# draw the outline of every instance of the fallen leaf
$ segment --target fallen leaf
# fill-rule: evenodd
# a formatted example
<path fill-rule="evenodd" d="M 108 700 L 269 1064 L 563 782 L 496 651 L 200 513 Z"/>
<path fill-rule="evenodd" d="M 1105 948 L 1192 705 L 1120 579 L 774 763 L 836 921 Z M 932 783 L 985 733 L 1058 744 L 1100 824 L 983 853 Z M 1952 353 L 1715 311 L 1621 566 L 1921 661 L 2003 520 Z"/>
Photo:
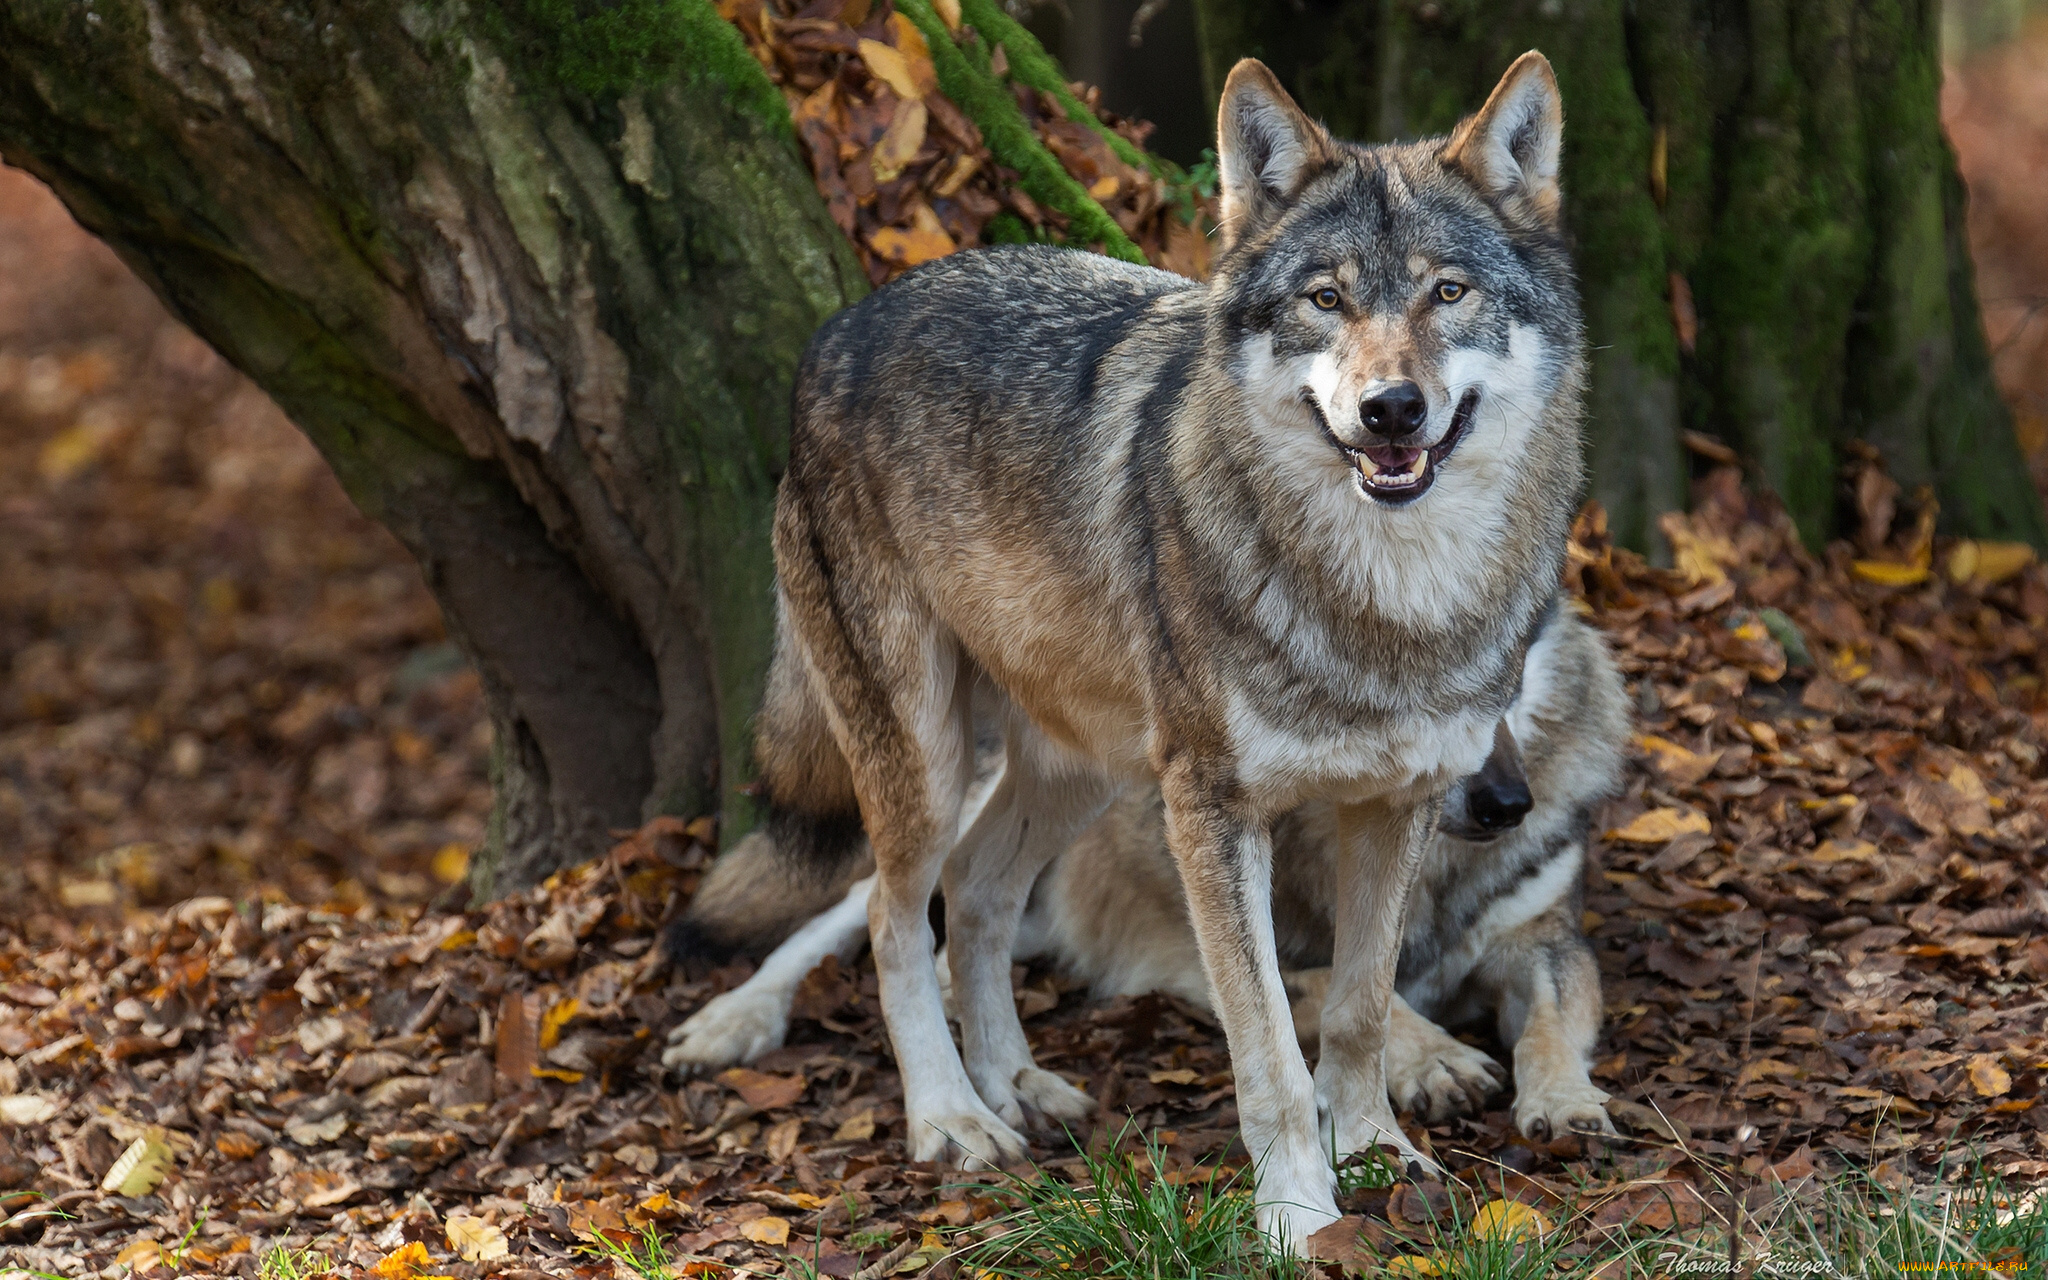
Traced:
<path fill-rule="evenodd" d="M 833 1141 L 865 1141 L 873 1137 L 876 1125 L 873 1109 L 869 1107 L 842 1121 L 833 1134 Z"/>
<path fill-rule="evenodd" d="M 895 178 L 914 160 L 924 144 L 929 117 L 928 110 L 922 101 L 912 98 L 899 103 L 888 127 L 873 148 L 870 161 L 876 182 L 887 182 Z"/>
<path fill-rule="evenodd" d="M 1970 1059 L 1966 1067 L 1967 1076 L 1974 1091 L 1981 1097 L 1999 1097 L 2009 1092 L 2013 1084 L 2011 1076 L 1999 1063 L 1996 1055 L 1981 1052 Z"/>
<path fill-rule="evenodd" d="M 781 1246 L 787 1243 L 790 1233 L 790 1222 L 786 1219 L 770 1215 L 754 1218 L 742 1224 L 740 1230 L 743 1237 L 758 1244 Z"/>
<path fill-rule="evenodd" d="M 1149 1081 L 1154 1084 L 1165 1083 L 1179 1085 L 1193 1085 L 1202 1077 L 1200 1072 L 1187 1068 L 1168 1070 L 1156 1070 L 1148 1074 Z"/>
<path fill-rule="evenodd" d="M 1851 563 L 1851 574 L 1860 580 L 1883 586 L 1900 587 L 1917 585 L 1926 581 L 1930 576 L 1930 570 L 1924 566 L 1872 560 L 1856 560 Z"/>
<path fill-rule="evenodd" d="M 108 1169 L 100 1184 L 102 1191 L 133 1198 L 147 1195 L 161 1183 L 167 1174 L 174 1158 L 174 1150 L 164 1141 L 162 1129 L 151 1129 L 133 1141 Z"/>
<path fill-rule="evenodd" d="M 445 1221 L 445 1236 L 449 1246 L 466 1262 L 483 1262 L 508 1256 L 510 1251 L 509 1241 L 501 1228 L 478 1217 L 452 1213 Z"/>
<path fill-rule="evenodd" d="M 802 1076 L 776 1076 L 737 1066 L 720 1073 L 716 1078 L 718 1082 L 735 1091 L 751 1107 L 764 1111 L 794 1105 L 803 1095 L 808 1083 Z"/>
<path fill-rule="evenodd" d="M 1712 832 L 1711 824 L 1706 815 L 1696 810 L 1681 810 L 1673 808 L 1660 808 L 1644 812 L 1621 827 L 1607 832 L 1606 839 L 1638 844 L 1662 844 L 1686 834 Z"/>
<path fill-rule="evenodd" d="M 417 1241 L 412 1241 L 385 1255 L 370 1268 L 375 1274 L 388 1280 L 415 1280 L 424 1270 L 432 1265 L 432 1260 L 424 1244 Z"/>
<path fill-rule="evenodd" d="M 769 1128 L 763 1139 L 765 1152 L 771 1161 L 781 1163 L 787 1160 L 796 1146 L 803 1122 L 802 1117 L 792 1117 Z"/>
<path fill-rule="evenodd" d="M 539 1048 L 545 1050 L 553 1048 L 559 1040 L 562 1027 L 577 1016 L 581 1008 L 580 1001 L 575 997 L 569 997 L 553 1003 L 542 1016 L 539 1027 Z"/>
<path fill-rule="evenodd" d="M 904 56 L 895 48 L 876 40 L 863 38 L 858 43 L 859 54 L 873 76 L 887 84 L 902 99 L 917 99 L 922 97 L 923 89 L 916 81 Z"/>
<path fill-rule="evenodd" d="M 1384 1269 L 1385 1274 L 1392 1276 L 1421 1277 L 1440 1276 L 1444 1274 L 1441 1264 L 1434 1257 L 1412 1254 L 1394 1256 L 1386 1261 Z"/>
<path fill-rule="evenodd" d="M 38 1094 L 14 1094 L 0 1097 L 0 1121 L 16 1125 L 31 1125 L 44 1123 L 58 1115 L 64 1107 L 57 1100 Z"/>
<path fill-rule="evenodd" d="M 1531 1234 L 1540 1237 L 1548 1235 L 1553 1228 L 1549 1219 L 1533 1207 L 1515 1200 L 1495 1200 L 1480 1206 L 1473 1217 L 1468 1231 L 1476 1238 L 1504 1241 Z"/>

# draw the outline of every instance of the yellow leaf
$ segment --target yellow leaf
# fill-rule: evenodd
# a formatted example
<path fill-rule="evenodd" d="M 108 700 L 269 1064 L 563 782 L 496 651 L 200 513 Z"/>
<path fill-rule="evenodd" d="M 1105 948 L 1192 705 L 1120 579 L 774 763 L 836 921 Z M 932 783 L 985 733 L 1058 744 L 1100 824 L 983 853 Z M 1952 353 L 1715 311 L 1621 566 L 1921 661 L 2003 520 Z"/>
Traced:
<path fill-rule="evenodd" d="M 1982 1097 L 1997 1097 L 2008 1093 L 2012 1087 L 2011 1075 L 1999 1064 L 1996 1054 L 1981 1053 L 1972 1057 L 1967 1064 L 1967 1076 L 1975 1092 Z"/>
<path fill-rule="evenodd" d="M 1979 544 L 1973 540 L 1963 539 L 1956 543 L 1949 556 L 1946 567 L 1947 577 L 1960 586 L 1975 575 L 1980 561 Z"/>
<path fill-rule="evenodd" d="M 584 1072 L 558 1068 L 536 1066 L 530 1068 L 532 1077 L 552 1079 L 571 1084 L 579 1083 L 584 1078 Z"/>
<path fill-rule="evenodd" d="M 373 1273 L 388 1280 L 413 1280 L 421 1274 L 422 1270 L 431 1264 L 431 1259 L 424 1243 L 413 1241 L 386 1255 L 372 1266 Z"/>
<path fill-rule="evenodd" d="M 933 1266 L 948 1255 L 942 1239 L 937 1232 L 927 1231 L 922 1234 L 919 1248 L 900 1261 L 893 1269 L 892 1274 L 903 1275 L 915 1274 Z"/>
<path fill-rule="evenodd" d="M 1089 195 L 1098 201 L 1105 201 L 1114 197 L 1120 188 L 1121 184 L 1119 178 L 1112 174 L 1105 174 L 1088 188 Z"/>
<path fill-rule="evenodd" d="M 430 867 L 431 873 L 435 879 L 445 884 L 454 884 L 463 880 L 468 874 L 471 853 L 465 845 L 451 843 L 444 846 L 433 855 Z"/>
<path fill-rule="evenodd" d="M 878 41 L 864 38 L 859 41 L 859 52 L 872 75 L 885 83 L 902 99 L 915 99 L 922 96 L 921 90 L 912 77 L 908 62 L 897 49 Z"/>
<path fill-rule="evenodd" d="M 877 183 L 893 180 L 915 159 L 925 141 L 929 116 L 925 104 L 913 98 L 900 103 L 883 135 L 875 144 L 871 153 L 871 166 Z"/>
<path fill-rule="evenodd" d="M 900 12 L 891 13 L 889 21 L 895 44 L 907 67 L 912 81 L 918 89 L 920 98 L 937 90 L 936 70 L 930 55 L 929 46 L 922 33 L 912 20 Z"/>
<path fill-rule="evenodd" d="M 438 946 L 438 950 L 445 951 L 454 951 L 470 945 L 476 941 L 478 936 L 475 931 L 465 929 L 455 931 L 442 941 Z"/>
<path fill-rule="evenodd" d="M 1470 1229 L 1472 1235 L 1477 1238 L 1505 1241 L 1524 1234 L 1547 1235 L 1553 1226 L 1542 1213 L 1524 1203 L 1508 1200 L 1495 1200 L 1481 1206 L 1474 1215 Z"/>
<path fill-rule="evenodd" d="M 892 262 L 911 267 L 949 254 L 958 246 L 938 222 L 935 214 L 926 206 L 920 205 L 916 210 L 913 227 L 909 229 L 886 227 L 877 230 L 870 238 L 870 245 L 878 254 Z"/>
<path fill-rule="evenodd" d="M 1979 775 L 1966 765 L 1959 764 L 1952 770 L 1947 779 L 1948 784 L 1961 795 L 1965 801 L 1976 802 L 1985 802 L 1989 800 L 1989 795 Z"/>
<path fill-rule="evenodd" d="M 155 1240 L 135 1241 L 122 1249 L 115 1257 L 115 1263 L 128 1265 L 134 1275 L 146 1274 L 165 1261 L 162 1246 Z"/>
<path fill-rule="evenodd" d="M 544 1050 L 552 1048 L 558 1043 L 562 1027 L 574 1018 L 580 1010 L 580 1003 L 576 997 L 568 997 L 555 1003 L 546 1010 L 541 1019 L 539 1045 Z"/>
<path fill-rule="evenodd" d="M 961 22 L 961 11 L 960 0 L 933 0 L 933 7 L 950 33 L 958 34 Z"/>
<path fill-rule="evenodd" d="M 2033 547 L 2023 543 L 2011 542 L 1979 542 L 1977 563 L 1971 580 L 1982 586 L 1995 585 L 2017 575 L 2034 562 L 2037 557 Z"/>
<path fill-rule="evenodd" d="M 457 1252 L 464 1261 L 478 1262 L 509 1256 L 509 1241 L 500 1228 L 478 1217 L 451 1213 L 445 1224 L 445 1234 L 449 1247 Z"/>
<path fill-rule="evenodd" d="M 1624 826 L 1607 832 L 1606 839 L 1639 844 L 1663 844 L 1685 834 L 1705 834 L 1711 831 L 1711 822 L 1700 811 L 1659 808 L 1639 815 Z"/>
<path fill-rule="evenodd" d="M 1426 1277 L 1441 1276 L 1443 1272 L 1441 1265 L 1434 1258 L 1411 1254 L 1397 1256 L 1388 1260 L 1384 1267 L 1385 1275 L 1411 1277 Z"/>
<path fill-rule="evenodd" d="M 747 1239 L 759 1244 L 778 1246 L 786 1244 L 790 1234 L 790 1222 L 786 1219 L 770 1215 L 751 1219 L 740 1225 L 740 1232 Z"/>
<path fill-rule="evenodd" d="M 873 1109 L 868 1108 L 844 1120 L 833 1133 L 833 1141 L 864 1141 L 872 1138 L 876 1127 Z"/>
<path fill-rule="evenodd" d="M 109 1168 L 101 1184 L 102 1191 L 133 1198 L 147 1195 L 161 1183 L 168 1172 L 174 1156 L 172 1149 L 163 1139 L 162 1130 L 152 1128 L 136 1139 Z"/>
<path fill-rule="evenodd" d="M 1200 1077 L 1199 1073 L 1191 1069 L 1183 1068 L 1171 1070 L 1160 1070 L 1151 1072 L 1148 1078 L 1151 1083 L 1156 1084 L 1167 1083 L 1179 1085 L 1193 1085 Z"/>
<path fill-rule="evenodd" d="M 1824 864 L 1852 861 L 1861 862 L 1868 861 L 1876 855 L 1877 847 L 1870 842 L 1858 840 L 1837 841 L 1830 839 L 1819 846 L 1807 857 L 1809 861 Z"/>
<path fill-rule="evenodd" d="M 88 468 L 98 460 L 112 436 L 105 423 L 95 421 L 91 423 L 81 422 L 47 441 L 38 453 L 37 470 L 45 480 L 55 483 L 64 481 Z"/>
<path fill-rule="evenodd" d="M 1927 580 L 1931 574 L 1926 566 L 1900 564 L 1886 561 L 1856 560 L 1851 563 L 1851 574 L 1864 581 L 1884 586 L 1902 587 L 1916 585 Z"/>

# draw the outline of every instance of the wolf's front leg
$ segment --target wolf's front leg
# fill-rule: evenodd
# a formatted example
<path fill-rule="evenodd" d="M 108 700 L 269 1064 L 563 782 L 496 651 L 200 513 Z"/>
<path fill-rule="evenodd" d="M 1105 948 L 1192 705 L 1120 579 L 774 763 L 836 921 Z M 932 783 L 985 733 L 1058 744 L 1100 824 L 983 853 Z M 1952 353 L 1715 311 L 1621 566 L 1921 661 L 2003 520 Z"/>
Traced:
<path fill-rule="evenodd" d="M 1498 1028 L 1502 1042 L 1512 1044 L 1516 1096 L 1512 1113 L 1517 1127 L 1527 1138 L 1548 1139 L 1570 1132 L 1614 1134 L 1605 1106 L 1610 1096 L 1591 1082 L 1588 1068 L 1599 1031 L 1602 1009 L 1599 970 L 1590 946 L 1578 929 L 1576 895 L 1564 904 L 1522 927 L 1508 945 L 1497 947 L 1477 977 L 1500 992 Z"/>
<path fill-rule="evenodd" d="M 1402 806 L 1383 802 L 1338 807 L 1339 830 L 1332 975 L 1322 1014 L 1320 1056 L 1314 1079 L 1326 1148 L 1340 1156 L 1379 1142 L 1394 1147 L 1404 1160 L 1435 1168 L 1399 1130 L 1389 1099 L 1384 1061 L 1407 897 L 1434 825 L 1438 800 Z"/>
<path fill-rule="evenodd" d="M 1334 1170 L 1318 1143 L 1314 1086 L 1296 1041 L 1287 996 L 1280 975 L 1271 918 L 1271 845 L 1266 822 L 1244 812 L 1229 788 L 1196 775 L 1196 769 L 1178 763 L 1161 778 L 1169 846 L 1178 863 L 1202 959 L 1232 1059 L 1243 1142 L 1254 1160 L 1259 1229 L 1288 1247 L 1299 1249 L 1308 1236 L 1337 1219 Z"/>

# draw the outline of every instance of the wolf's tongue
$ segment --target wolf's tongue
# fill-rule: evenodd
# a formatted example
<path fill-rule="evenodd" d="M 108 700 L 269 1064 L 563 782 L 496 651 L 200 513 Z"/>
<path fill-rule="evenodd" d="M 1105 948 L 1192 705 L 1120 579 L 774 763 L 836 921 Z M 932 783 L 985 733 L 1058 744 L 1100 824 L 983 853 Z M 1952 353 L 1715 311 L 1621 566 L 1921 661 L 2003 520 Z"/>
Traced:
<path fill-rule="evenodd" d="M 1418 455 L 1424 451 L 1419 448 L 1390 446 L 1371 446 L 1361 450 L 1377 470 L 1403 473 L 1411 469 Z"/>

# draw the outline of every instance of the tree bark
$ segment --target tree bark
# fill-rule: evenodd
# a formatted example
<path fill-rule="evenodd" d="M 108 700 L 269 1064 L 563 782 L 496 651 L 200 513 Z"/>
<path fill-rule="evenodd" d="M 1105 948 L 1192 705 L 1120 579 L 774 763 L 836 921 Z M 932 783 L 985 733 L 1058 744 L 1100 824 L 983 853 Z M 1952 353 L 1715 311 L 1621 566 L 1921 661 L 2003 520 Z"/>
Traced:
<path fill-rule="evenodd" d="M 469 9 L 459 4 L 174 4 L 169 0 L 0 0 L 0 155 L 40 176 L 197 331 L 266 389 L 317 444 L 360 507 L 396 532 L 420 562 L 458 642 L 482 675 L 495 734 L 496 814 L 473 886 L 484 895 L 518 887 L 604 849 L 609 831 L 660 813 L 722 813 L 729 834 L 750 825 L 747 728 L 772 640 L 771 502 L 785 447 L 790 378 L 808 333 L 867 286 L 801 164 L 781 99 L 707 0 L 632 0 L 589 8 L 538 0 Z"/>
<path fill-rule="evenodd" d="M 1249 0 L 1195 0 L 1211 99 L 1238 56 L 1266 58 L 1309 109 L 1341 134 L 1374 140 L 1442 131 L 1480 103 L 1501 68 L 1526 47 L 1542 48 L 1555 64 L 1567 111 L 1565 187 L 1593 350 L 1589 432 L 1593 488 L 1619 538 L 1646 547 L 1657 513 L 1685 505 L 1684 428 L 1720 437 L 1739 451 L 1816 545 L 1841 526 L 1836 455 L 1851 438 L 1876 444 L 1902 484 L 1932 486 L 1951 530 L 2048 546 L 2048 530 L 1990 373 L 1963 235 L 1963 188 L 1938 123 L 1938 4 L 1933 0 L 1757 0 L 1626 3 L 1622 0 L 1306 0 L 1294 7 Z"/>

